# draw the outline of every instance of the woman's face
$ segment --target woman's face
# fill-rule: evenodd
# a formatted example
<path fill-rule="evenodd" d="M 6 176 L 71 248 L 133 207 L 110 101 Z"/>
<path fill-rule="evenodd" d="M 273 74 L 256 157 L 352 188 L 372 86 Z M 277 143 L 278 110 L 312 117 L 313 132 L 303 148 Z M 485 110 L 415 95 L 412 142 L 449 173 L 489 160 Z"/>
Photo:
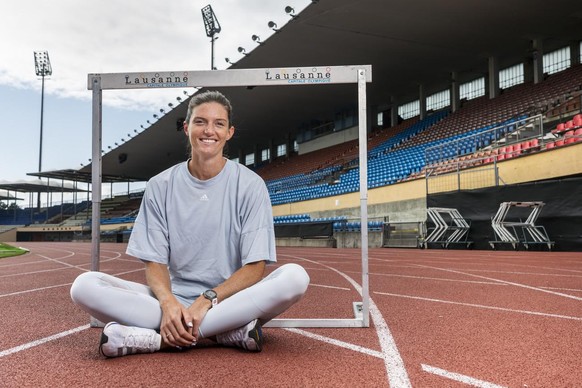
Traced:
<path fill-rule="evenodd" d="M 197 106 L 193 109 L 189 123 L 184 122 L 184 132 L 188 136 L 192 150 L 192 156 L 202 156 L 207 158 L 222 157 L 225 144 L 231 138 L 234 133 L 234 127 L 229 125 L 227 109 L 219 103 L 215 102 L 208 102 Z"/>

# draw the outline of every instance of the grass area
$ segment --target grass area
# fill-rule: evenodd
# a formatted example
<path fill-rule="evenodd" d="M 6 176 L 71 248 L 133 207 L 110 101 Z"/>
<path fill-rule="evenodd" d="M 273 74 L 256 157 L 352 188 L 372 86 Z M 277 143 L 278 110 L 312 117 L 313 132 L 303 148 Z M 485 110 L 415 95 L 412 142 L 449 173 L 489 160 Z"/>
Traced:
<path fill-rule="evenodd" d="M 21 255 L 29 251 L 26 250 L 21 248 L 14 247 L 8 244 L 2 243 L 0 243 L 0 258 L 16 256 Z"/>

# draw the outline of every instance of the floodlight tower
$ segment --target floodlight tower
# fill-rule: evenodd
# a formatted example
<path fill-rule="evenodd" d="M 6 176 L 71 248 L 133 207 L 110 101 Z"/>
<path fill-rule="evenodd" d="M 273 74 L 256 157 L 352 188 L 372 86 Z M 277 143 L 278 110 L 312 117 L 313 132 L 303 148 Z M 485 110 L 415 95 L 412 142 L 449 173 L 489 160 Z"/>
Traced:
<path fill-rule="evenodd" d="M 47 51 L 34 51 L 35 67 L 36 75 L 41 77 L 42 81 L 41 92 L 41 103 L 40 126 L 39 164 L 38 169 L 39 174 L 42 169 L 42 155 L 43 133 L 44 100 L 44 85 L 45 77 L 52 75 L 52 69 L 48 53 Z M 37 202 L 38 207 L 40 210 L 40 193 L 38 193 Z"/>
<path fill-rule="evenodd" d="M 44 98 L 44 85 L 45 77 L 52 75 L 52 69 L 48 53 L 47 51 L 34 51 L 35 69 L 36 75 L 41 77 L 42 81 L 41 92 L 41 105 L 40 128 L 40 139 L 39 160 L 39 164 L 38 171 L 41 172 L 42 166 L 42 153 L 43 131 Z"/>
<path fill-rule="evenodd" d="M 221 28 L 217 18 L 212 9 L 211 5 L 207 5 L 201 10 L 204 22 L 206 33 L 207 36 L 211 38 L 211 70 L 215 70 L 214 63 L 214 41 L 219 38 L 214 36 L 221 31 Z"/>

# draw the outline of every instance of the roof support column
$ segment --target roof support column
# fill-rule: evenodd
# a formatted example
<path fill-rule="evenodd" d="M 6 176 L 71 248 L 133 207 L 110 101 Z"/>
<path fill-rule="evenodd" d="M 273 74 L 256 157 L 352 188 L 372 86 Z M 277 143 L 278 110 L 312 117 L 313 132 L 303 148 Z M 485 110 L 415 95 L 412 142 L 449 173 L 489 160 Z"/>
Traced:
<path fill-rule="evenodd" d="M 543 81 L 543 44 L 541 39 L 534 39 L 532 42 L 532 52 L 533 70 L 533 81 L 535 85 Z"/>
<path fill-rule="evenodd" d="M 424 86 L 425 85 L 421 84 L 419 86 L 419 112 L 420 120 L 422 120 L 427 117 L 426 116 L 427 111 L 426 106 L 426 97 L 425 93 Z"/>
<path fill-rule="evenodd" d="M 260 162 L 260 153 L 258 145 L 256 142 L 253 148 L 254 160 L 253 166 L 256 167 Z"/>
<path fill-rule="evenodd" d="M 458 75 L 457 72 L 451 72 L 451 88 L 450 92 L 451 100 L 451 108 L 452 112 L 456 112 L 460 107 L 460 88 L 459 84 L 457 80 Z"/>
<path fill-rule="evenodd" d="M 290 156 L 293 149 L 293 139 L 292 141 L 291 136 L 288 132 L 286 135 L 286 157 L 288 157 Z"/>
<path fill-rule="evenodd" d="M 489 100 L 495 98 L 499 95 L 499 65 L 497 57 L 489 57 L 488 62 L 488 84 L 487 82 Z"/>
<path fill-rule="evenodd" d="M 273 161 L 274 160 L 274 156 L 276 151 L 275 146 L 273 140 L 273 138 L 270 138 L 269 141 L 268 146 L 269 152 L 268 159 L 269 163 Z"/>
<path fill-rule="evenodd" d="M 396 98 L 392 97 L 391 100 L 392 106 L 391 104 L 390 111 L 390 126 L 393 127 L 399 124 L 398 115 L 398 104 Z"/>
<path fill-rule="evenodd" d="M 580 48 L 580 41 L 575 41 L 570 44 L 571 61 L 571 66 L 575 65 L 580 64 L 580 53 L 581 55 Z"/>

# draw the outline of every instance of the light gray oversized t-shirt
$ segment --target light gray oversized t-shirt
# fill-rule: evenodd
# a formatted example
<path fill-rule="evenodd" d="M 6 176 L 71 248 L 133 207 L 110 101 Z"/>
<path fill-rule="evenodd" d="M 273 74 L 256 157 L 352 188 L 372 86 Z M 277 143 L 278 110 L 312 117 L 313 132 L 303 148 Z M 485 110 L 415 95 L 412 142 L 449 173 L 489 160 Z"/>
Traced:
<path fill-rule="evenodd" d="M 219 285 L 245 264 L 263 260 L 270 262 L 276 262 L 274 229 L 271 204 L 264 181 L 256 174 L 241 164 L 227 160 L 223 170 L 213 178 L 203 181 L 192 176 L 188 171 L 187 162 L 180 163 L 155 176 L 148 182 L 126 252 L 142 260 L 166 264 L 169 268 L 173 293 L 183 302 L 192 303 L 203 291 Z"/>

